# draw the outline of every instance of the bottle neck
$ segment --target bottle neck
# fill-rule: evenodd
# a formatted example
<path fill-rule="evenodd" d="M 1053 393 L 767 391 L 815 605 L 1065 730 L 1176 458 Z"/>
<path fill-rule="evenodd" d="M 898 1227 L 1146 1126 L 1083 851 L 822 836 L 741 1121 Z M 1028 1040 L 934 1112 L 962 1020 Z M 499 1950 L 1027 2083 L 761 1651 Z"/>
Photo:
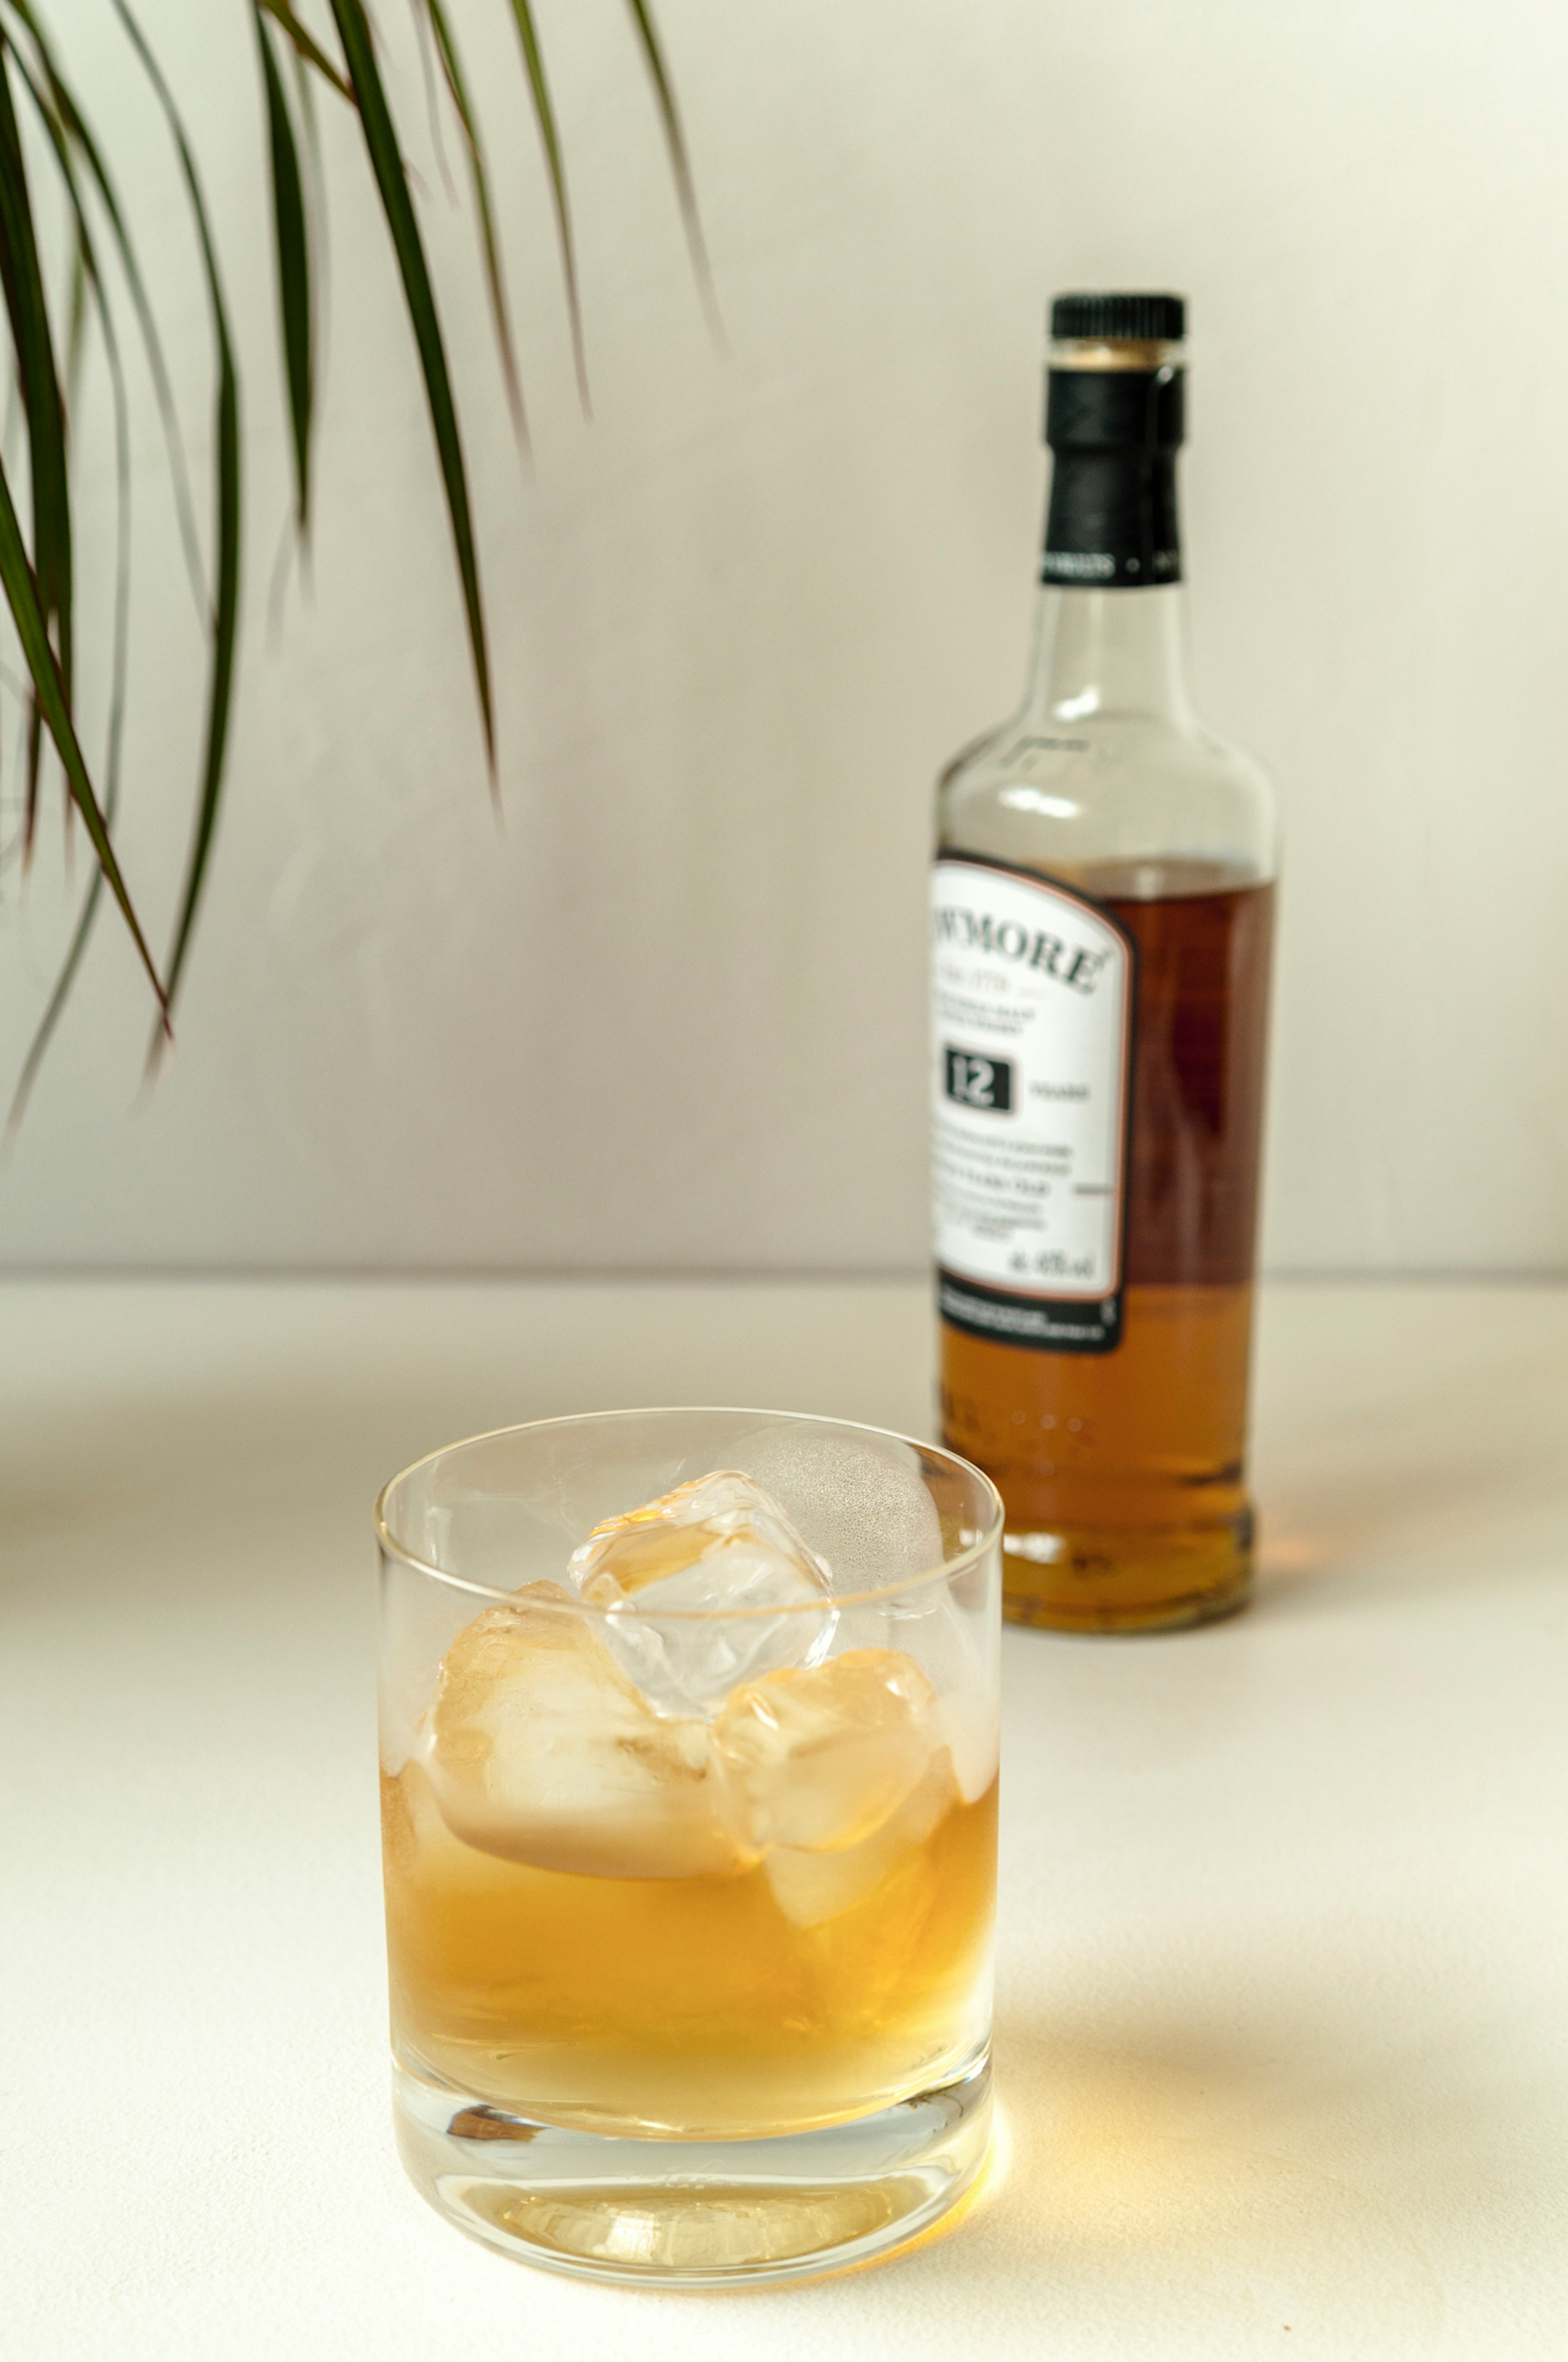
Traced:
<path fill-rule="evenodd" d="M 1182 724 L 1191 719 L 1185 689 L 1183 614 L 1176 465 L 1184 433 L 1185 374 L 1176 350 L 1128 346 L 1106 367 L 1099 355 L 1070 348 L 1055 350 L 1047 381 L 1047 437 L 1054 463 L 1040 572 L 1042 587 L 1029 704 L 1030 712 L 1064 723 L 1116 716 Z"/>
<path fill-rule="evenodd" d="M 1144 590 L 1060 589 L 1047 585 L 1039 591 L 1033 660 L 1025 712 L 1032 722 L 1068 725 L 1093 719 L 1156 721 L 1184 727 L 1193 720 L 1186 685 L 1184 600 L 1179 584 Z"/>

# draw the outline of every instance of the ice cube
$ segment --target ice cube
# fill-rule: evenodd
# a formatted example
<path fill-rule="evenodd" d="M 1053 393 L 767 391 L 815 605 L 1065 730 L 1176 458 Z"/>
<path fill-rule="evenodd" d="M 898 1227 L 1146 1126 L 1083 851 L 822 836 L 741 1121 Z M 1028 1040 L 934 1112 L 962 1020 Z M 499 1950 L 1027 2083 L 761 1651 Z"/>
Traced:
<path fill-rule="evenodd" d="M 618 1877 L 663 1879 L 736 1870 L 746 1859 L 728 1825 L 706 1722 L 657 1715 L 616 1662 L 570 1591 L 541 1581 L 481 1613 L 461 1631 L 445 1654 L 422 1738 L 422 1757 L 443 1819 L 456 1837 L 488 1853 L 543 1869 Z"/>
<path fill-rule="evenodd" d="M 911 1659 L 895 1650 L 850 1651 L 817 1667 L 780 1670 L 733 1695 L 713 1727 L 714 1754 L 729 1789 L 733 1823 L 759 1851 L 773 1845 L 822 1852 L 854 1848 L 883 1824 L 922 1779 L 937 1742 L 932 1724 L 933 1686 Z"/>
<path fill-rule="evenodd" d="M 950 1757 L 959 1794 L 966 1804 L 974 1804 L 987 1792 L 997 1775 L 999 1752 L 998 1712 L 993 1701 L 972 1690 L 953 1690 L 938 1696 L 934 1714 L 935 1727 Z"/>
<path fill-rule="evenodd" d="M 941 1566 L 945 1553 L 940 1517 L 911 1448 L 895 1440 L 838 1435 L 807 1427 L 769 1429 L 746 1449 L 754 1480 L 770 1487 L 787 1506 L 788 1516 L 813 1550 L 829 1565 L 838 1594 L 883 1586 Z"/>
<path fill-rule="evenodd" d="M 817 1851 L 778 1847 L 766 1855 L 763 1867 L 771 1890 L 784 1916 L 801 1929 L 820 1926 L 865 1901 L 926 1839 L 958 1797 L 952 1762 L 945 1747 L 929 1756 L 925 1772 L 894 1814 L 860 1843 L 839 1851 Z"/>
<path fill-rule="evenodd" d="M 624 1670 L 659 1711 L 670 1716 L 711 1715 L 737 1685 L 821 1658 L 833 1639 L 829 1572 L 802 1540 L 770 1493 L 738 1471 L 716 1471 L 598 1526 L 572 1557 L 569 1571 L 583 1600 L 605 1609 L 604 1637 Z"/>

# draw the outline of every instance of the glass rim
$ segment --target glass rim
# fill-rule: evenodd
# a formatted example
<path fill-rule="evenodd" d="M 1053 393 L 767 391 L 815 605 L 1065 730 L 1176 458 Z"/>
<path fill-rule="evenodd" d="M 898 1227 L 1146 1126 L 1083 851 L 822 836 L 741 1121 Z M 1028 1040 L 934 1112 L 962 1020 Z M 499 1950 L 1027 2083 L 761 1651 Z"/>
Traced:
<path fill-rule="evenodd" d="M 832 1594 L 829 1603 L 835 1610 L 880 1603 L 940 1580 L 951 1582 L 982 1559 L 1002 1540 L 1005 1513 L 1001 1495 L 985 1472 L 945 1447 L 862 1422 L 817 1414 L 719 1405 L 664 1405 L 560 1415 L 545 1419 L 519 1422 L 463 1437 L 422 1455 L 385 1482 L 377 1497 L 372 1518 L 381 1555 L 451 1588 L 494 1605 L 516 1606 L 518 1592 L 501 1590 L 433 1564 L 399 1540 L 389 1525 L 388 1506 L 397 1489 L 433 1462 L 477 1445 L 553 1429 L 673 1416 L 726 1416 L 837 1429 L 900 1444 L 940 1462 L 975 1480 L 989 1497 L 990 1516 L 974 1540 L 932 1566 L 851 1594 Z M 576 1597 L 560 1601 L 531 1600 L 529 1606 L 548 1612 L 620 1620 L 640 1615 L 648 1622 L 729 1622 L 753 1617 L 820 1613 L 820 1601 L 804 1601 L 785 1606 L 638 1611 L 634 1594 L 626 1603 L 605 1606 Z"/>

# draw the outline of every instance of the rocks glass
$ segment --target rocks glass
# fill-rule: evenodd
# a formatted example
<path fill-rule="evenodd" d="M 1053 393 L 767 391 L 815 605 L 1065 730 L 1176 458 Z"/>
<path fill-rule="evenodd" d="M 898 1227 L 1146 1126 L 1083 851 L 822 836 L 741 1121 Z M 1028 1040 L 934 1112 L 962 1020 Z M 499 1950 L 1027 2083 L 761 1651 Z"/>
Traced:
<path fill-rule="evenodd" d="M 546 2268 L 605 2280 L 710 2286 L 791 2278 L 880 2253 L 937 2219 L 975 2177 L 989 2142 L 990 1980 L 995 1855 L 1000 1500 L 985 1476 L 945 1451 L 842 1422 L 741 1410 L 660 1409 L 556 1419 L 480 1437 L 431 1455 L 390 1483 L 377 1507 L 382 1568 L 381 1771 L 396 2122 L 406 2168 L 430 2202 L 475 2236 Z"/>

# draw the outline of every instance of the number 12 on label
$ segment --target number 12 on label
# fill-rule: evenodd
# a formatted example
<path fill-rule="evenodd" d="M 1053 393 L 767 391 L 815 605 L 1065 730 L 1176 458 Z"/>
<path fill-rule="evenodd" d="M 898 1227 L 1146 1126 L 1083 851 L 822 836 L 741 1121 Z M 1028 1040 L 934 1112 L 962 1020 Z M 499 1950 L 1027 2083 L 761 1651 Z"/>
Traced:
<path fill-rule="evenodd" d="M 949 1045 L 944 1047 L 945 1096 L 962 1106 L 986 1111 L 1009 1112 L 1013 1106 L 1014 1067 L 1012 1062 L 960 1050 Z"/>

